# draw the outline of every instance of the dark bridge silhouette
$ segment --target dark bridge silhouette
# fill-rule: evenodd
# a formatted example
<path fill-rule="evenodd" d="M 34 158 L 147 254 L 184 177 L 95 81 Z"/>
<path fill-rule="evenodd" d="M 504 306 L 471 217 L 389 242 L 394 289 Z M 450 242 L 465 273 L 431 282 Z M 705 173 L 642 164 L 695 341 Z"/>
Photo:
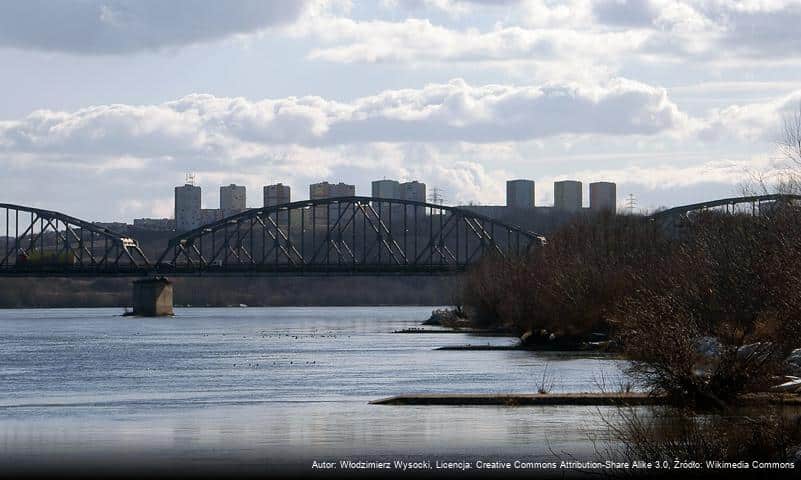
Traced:
<path fill-rule="evenodd" d="M 801 205 L 801 195 L 779 194 L 733 197 L 674 207 L 654 213 L 650 216 L 651 220 L 657 222 L 665 232 L 674 236 L 679 235 L 691 225 L 693 217 L 701 212 L 716 211 L 728 214 L 741 214 L 758 216 L 768 214 L 774 211 L 777 207 L 785 205 Z"/>
<path fill-rule="evenodd" d="M 429 275 L 461 272 L 485 255 L 521 255 L 546 242 L 544 237 L 463 209 L 419 202 L 367 197 L 344 197 L 298 202 L 249 210 L 176 236 L 156 262 L 149 261 L 135 239 L 57 212 L 0 203 L 0 222 L 5 216 L 6 238 L 0 237 L 0 275 L 68 276 L 73 275 L 106 276 L 188 275 L 391 274 Z"/>
<path fill-rule="evenodd" d="M 459 208 L 411 201 L 365 197 L 344 197 L 303 201 L 270 207 L 249 210 L 175 237 L 157 263 L 160 273 L 253 273 L 272 274 L 293 273 L 360 274 L 429 274 L 461 271 L 488 253 L 504 256 L 525 254 L 532 247 L 544 244 L 544 237 Z"/>
<path fill-rule="evenodd" d="M 137 241 L 130 237 L 59 212 L 10 204 L 0 204 L 0 228 L 5 224 L 5 235 L 0 237 L 0 276 L 82 276 L 289 275 L 323 275 L 387 274 L 430 275 L 462 272 L 485 255 L 523 255 L 547 241 L 542 236 L 464 209 L 420 202 L 356 196 L 295 202 L 271 207 L 251 209 L 174 237 L 156 261 L 147 258 Z M 725 212 L 759 215 L 781 204 L 801 204 L 801 196 L 776 194 L 722 199 L 676 207 L 656 213 L 650 217 L 668 227 L 679 227 L 696 212 L 714 209 Z"/>
<path fill-rule="evenodd" d="M 796 204 L 801 203 L 801 195 L 781 194 L 769 194 L 764 195 L 733 197 L 679 206 L 657 212 L 650 216 L 654 219 L 666 219 L 672 217 L 685 217 L 695 212 L 703 211 L 716 210 L 724 211 L 729 214 L 742 213 L 757 215 L 764 213 L 765 209 L 771 210 L 778 204 Z"/>
<path fill-rule="evenodd" d="M 135 239 L 59 212 L 11 204 L 0 204 L 0 221 L 5 224 L 4 237 L 0 237 L 0 275 L 52 274 L 69 275 L 87 275 L 130 274 L 139 275 L 153 268 Z"/>

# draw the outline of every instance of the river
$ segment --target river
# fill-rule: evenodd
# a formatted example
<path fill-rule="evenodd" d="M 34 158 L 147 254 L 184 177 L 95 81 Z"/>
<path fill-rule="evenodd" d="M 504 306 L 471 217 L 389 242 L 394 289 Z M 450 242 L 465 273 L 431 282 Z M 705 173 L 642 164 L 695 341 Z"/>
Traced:
<path fill-rule="evenodd" d="M 588 436 L 601 430 L 603 409 L 592 407 L 461 407 L 368 405 L 369 400 L 405 393 L 444 392 L 536 392 L 546 365 L 555 391 L 594 391 L 601 376 L 611 385 L 620 375 L 620 362 L 602 355 L 500 351 L 435 351 L 445 345 L 510 345 L 515 339 L 454 334 L 395 334 L 394 330 L 418 326 L 431 313 L 431 307 L 301 308 L 177 308 L 175 317 L 154 319 L 121 317 L 121 309 L 58 309 L 0 310 L 0 461 L 5 471 L 48 468 L 146 469 L 168 466 L 201 472 L 213 469 L 256 472 L 309 466 L 312 461 L 350 459 L 515 458 L 541 460 L 566 455 L 587 459 L 595 453 Z"/>

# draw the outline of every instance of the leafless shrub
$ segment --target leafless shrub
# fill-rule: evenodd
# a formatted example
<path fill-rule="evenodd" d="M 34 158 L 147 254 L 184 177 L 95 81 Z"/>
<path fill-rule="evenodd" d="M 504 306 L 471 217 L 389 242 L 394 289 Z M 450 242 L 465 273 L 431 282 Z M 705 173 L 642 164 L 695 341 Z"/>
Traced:
<path fill-rule="evenodd" d="M 801 167 L 801 102 L 799 102 L 798 108 L 784 117 L 783 122 L 783 129 L 782 136 L 779 142 L 780 149 L 787 159 L 799 167 Z"/>
<path fill-rule="evenodd" d="M 604 454 L 625 460 L 668 461 L 671 467 L 674 459 L 700 462 L 703 466 L 707 460 L 726 462 L 750 461 L 773 462 L 794 462 L 801 440 L 801 418 L 797 414 L 777 408 L 755 416 L 745 414 L 733 415 L 698 415 L 693 411 L 672 409 L 665 411 L 636 409 L 631 407 L 619 407 L 613 415 L 602 415 L 607 431 L 601 450 Z"/>
<path fill-rule="evenodd" d="M 599 370 L 594 375 L 592 381 L 598 392 L 605 393 L 629 393 L 634 389 L 634 384 L 628 376 L 618 377 L 614 382 L 609 378 L 604 370 Z"/>
<path fill-rule="evenodd" d="M 667 393 L 681 403 L 725 407 L 740 394 L 747 391 L 764 389 L 772 376 L 781 372 L 783 358 L 798 345 L 801 332 L 801 295 L 797 286 L 801 280 L 801 253 L 797 245 L 801 235 L 801 214 L 797 209 L 780 207 L 770 215 L 762 217 L 703 214 L 695 218 L 691 233 L 672 254 L 651 271 L 635 273 L 640 287 L 619 302 L 611 321 L 615 327 L 617 340 L 632 363 L 627 373 L 646 388 Z M 714 351 L 703 351 L 702 341 L 715 343 Z"/>
<path fill-rule="evenodd" d="M 556 379 L 555 375 L 551 372 L 549 372 L 549 365 L 547 362 L 544 366 L 539 384 L 537 390 L 538 394 L 547 394 L 551 392 L 554 388 L 556 383 Z"/>
<path fill-rule="evenodd" d="M 777 143 L 778 150 L 787 162 L 783 165 L 779 165 L 778 169 L 769 172 L 761 171 L 747 171 L 745 180 L 740 183 L 739 188 L 740 193 L 745 196 L 752 195 L 764 195 L 776 193 L 781 194 L 801 194 L 801 102 L 799 102 L 798 107 L 784 116 L 782 128 Z"/>
<path fill-rule="evenodd" d="M 631 272 L 644 267 L 651 257 L 661 256 L 668 246 L 665 238 L 643 216 L 580 215 L 549 238 L 548 246 L 537 250 L 522 258 L 487 258 L 469 272 L 465 284 L 464 302 L 474 314 L 477 322 L 483 325 L 503 323 L 512 325 L 521 333 L 528 331 L 555 333 L 560 337 L 583 336 L 595 331 L 607 331 L 606 319 L 614 309 L 616 302 L 632 288 Z"/>

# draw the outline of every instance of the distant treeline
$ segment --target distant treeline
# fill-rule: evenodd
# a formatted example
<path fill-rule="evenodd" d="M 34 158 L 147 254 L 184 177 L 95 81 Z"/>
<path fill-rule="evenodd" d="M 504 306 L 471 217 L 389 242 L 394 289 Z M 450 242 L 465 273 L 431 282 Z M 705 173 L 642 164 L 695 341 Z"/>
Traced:
<path fill-rule="evenodd" d="M 176 305 L 209 306 L 226 306 L 244 304 L 251 306 L 284 306 L 303 305 L 326 306 L 349 305 L 444 305 L 452 302 L 454 278 L 450 277 L 354 277 L 298 277 L 282 278 L 268 277 L 232 278 L 210 277 L 172 278 L 174 285 L 174 300 Z M 2 278 L 0 282 L 0 308 L 53 307 L 125 307 L 131 304 L 132 287 L 130 278 L 73 279 L 57 278 Z"/>

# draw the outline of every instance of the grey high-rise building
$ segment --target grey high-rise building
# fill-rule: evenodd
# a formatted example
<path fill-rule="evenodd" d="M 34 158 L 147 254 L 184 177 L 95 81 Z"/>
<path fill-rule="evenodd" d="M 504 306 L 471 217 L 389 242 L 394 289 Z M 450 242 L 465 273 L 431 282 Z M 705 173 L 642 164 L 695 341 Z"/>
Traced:
<path fill-rule="evenodd" d="M 427 199 L 426 196 L 426 184 L 416 181 L 408 181 L 400 184 L 401 196 L 403 200 L 425 203 Z M 420 219 L 424 218 L 426 211 L 426 207 L 422 206 L 404 206 L 404 212 L 408 218 L 414 217 Z"/>
<path fill-rule="evenodd" d="M 506 182 L 506 206 L 514 208 L 535 208 L 535 182 L 531 180 L 519 179 L 514 180 L 510 180 Z"/>
<path fill-rule="evenodd" d="M 565 211 L 579 211 L 582 207 L 582 183 L 578 181 L 568 180 L 564 181 L 558 181 L 554 183 L 554 205 L 555 209 Z"/>
<path fill-rule="evenodd" d="M 401 199 L 401 187 L 399 182 L 395 180 L 391 180 L 383 179 L 383 180 L 372 181 L 372 197 L 376 198 Z"/>
<path fill-rule="evenodd" d="M 355 196 L 355 185 L 346 184 L 340 181 L 339 183 L 331 185 L 331 190 L 330 195 L 332 198 L 343 197 L 348 197 Z"/>
<path fill-rule="evenodd" d="M 176 232 L 184 232 L 198 228 L 201 224 L 201 187 L 189 184 L 182 185 L 184 186 L 175 187 L 174 203 Z"/>
<path fill-rule="evenodd" d="M 263 206 L 266 208 L 291 203 L 290 192 L 290 187 L 279 182 L 278 184 L 268 185 L 263 188 Z M 268 216 L 279 224 L 284 225 L 288 225 L 289 211 L 283 210 L 276 213 L 270 213 Z"/>
<path fill-rule="evenodd" d="M 310 185 L 310 198 L 312 200 L 355 196 L 355 185 L 346 184 L 341 182 L 337 184 L 331 184 L 327 182 L 322 182 Z M 325 206 L 319 206 L 314 208 L 314 214 L 319 224 L 321 218 L 328 218 L 331 223 L 335 222 L 341 211 L 341 206 L 335 203 L 326 208 Z"/>
<path fill-rule="evenodd" d="M 246 209 L 246 187 L 233 184 L 220 187 L 220 209 L 224 217 L 226 217 L 240 212 Z"/>
<path fill-rule="evenodd" d="M 381 198 L 397 200 L 401 199 L 401 187 L 399 182 L 395 180 L 390 180 L 385 179 L 372 182 L 372 198 Z M 377 202 L 373 201 L 372 206 L 377 214 L 385 218 L 391 215 L 397 216 L 402 210 L 400 204 L 392 204 L 388 202 Z"/>
<path fill-rule="evenodd" d="M 333 184 L 326 181 L 310 185 L 310 199 L 320 199 L 355 196 L 355 186 L 343 183 Z"/>
<path fill-rule="evenodd" d="M 268 207 L 281 204 L 290 203 L 290 187 L 281 183 L 278 183 L 273 185 L 268 185 L 263 188 L 263 206 Z"/>
<path fill-rule="evenodd" d="M 616 184 L 611 182 L 595 182 L 589 184 L 590 202 L 590 209 L 594 211 L 610 211 L 614 213 L 617 207 Z"/>
<path fill-rule="evenodd" d="M 200 213 L 201 221 L 201 225 L 207 225 L 218 221 L 223 219 L 223 211 L 220 209 L 201 209 Z"/>
<path fill-rule="evenodd" d="M 426 203 L 426 184 L 416 181 L 411 181 L 409 182 L 405 182 L 400 184 L 401 199 Z"/>

